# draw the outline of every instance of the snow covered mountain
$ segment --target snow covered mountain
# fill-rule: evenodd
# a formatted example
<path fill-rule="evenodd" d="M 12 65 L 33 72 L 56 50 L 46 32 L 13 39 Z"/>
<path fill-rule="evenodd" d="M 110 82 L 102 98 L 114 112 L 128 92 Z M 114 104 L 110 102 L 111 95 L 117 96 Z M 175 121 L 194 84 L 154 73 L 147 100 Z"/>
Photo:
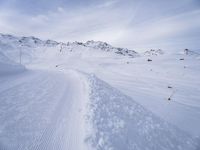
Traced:
<path fill-rule="evenodd" d="M 47 53 L 51 53 L 53 50 L 55 54 L 58 51 L 63 52 L 61 51 L 66 51 L 83 53 L 88 50 L 93 51 L 103 51 L 111 54 L 112 55 L 121 55 L 125 56 L 134 57 L 138 56 L 138 53 L 132 50 L 130 50 L 123 48 L 117 48 L 110 45 L 104 42 L 96 41 L 87 41 L 86 43 L 76 42 L 71 42 L 66 43 L 58 42 L 51 40 L 41 40 L 37 38 L 33 37 L 18 37 L 10 35 L 2 34 L 0 34 L 0 52 L 4 53 L 6 56 L 12 60 L 17 61 L 18 58 L 15 57 L 20 50 L 22 50 L 23 56 L 25 63 L 30 63 L 30 59 L 32 62 L 35 58 L 36 60 L 38 54 L 39 56 L 41 51 L 47 51 Z"/>
<path fill-rule="evenodd" d="M 154 56 L 163 55 L 164 53 L 165 52 L 160 49 L 156 50 L 152 49 L 151 50 L 144 52 L 144 56 Z"/>
<path fill-rule="evenodd" d="M 1 34 L 0 37 L 0 150 L 67 150 L 127 150 L 131 149 L 138 150 L 195 150 L 199 149 L 200 133 L 200 103 L 199 99 L 200 95 L 200 65 L 199 56 L 191 52 L 173 53 L 165 53 L 161 50 L 152 50 L 139 54 L 134 51 L 123 48 L 116 48 L 104 42 L 94 41 L 89 41 L 85 43 L 77 42 L 65 43 L 48 40 L 43 40 L 33 37 L 19 37 Z M 154 61 L 146 61 L 147 57 Z"/>
<path fill-rule="evenodd" d="M 86 47 L 90 47 L 92 48 L 101 50 L 109 52 L 109 51 L 113 52 L 117 54 L 120 54 L 125 56 L 129 56 L 133 57 L 138 56 L 138 53 L 132 50 L 128 50 L 127 48 L 117 48 L 112 46 L 105 42 L 95 41 L 88 41 L 85 43 L 82 44 L 86 46 Z"/>

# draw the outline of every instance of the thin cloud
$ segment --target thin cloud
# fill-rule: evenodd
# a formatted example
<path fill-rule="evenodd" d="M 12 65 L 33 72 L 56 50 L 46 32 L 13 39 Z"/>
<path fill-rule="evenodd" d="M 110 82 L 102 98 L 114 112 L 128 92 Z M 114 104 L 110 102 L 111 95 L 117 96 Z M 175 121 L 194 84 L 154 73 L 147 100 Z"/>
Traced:
<path fill-rule="evenodd" d="M 71 2 L 65 0 L 61 1 L 60 0 L 51 2 L 44 0 L 40 2 L 34 2 L 33 5 L 23 1 L 10 0 L 1 2 L 0 17 L 0 32 L 21 35 L 31 35 L 39 37 L 43 39 L 49 39 L 49 38 L 61 41 L 75 41 L 99 40 L 108 42 L 115 45 L 123 47 L 136 48 L 146 47 L 149 48 L 149 45 L 160 46 L 166 46 L 166 42 L 170 45 L 173 41 L 184 41 L 184 39 L 188 41 L 194 40 L 192 45 L 198 47 L 197 39 L 199 39 L 198 33 L 200 29 L 200 6 L 197 0 L 184 0 L 180 2 L 179 0 L 164 1 L 152 0 L 154 1 L 142 0 L 144 1 L 136 0 L 110 0 L 96 1 L 88 0 L 83 3 L 79 0 Z M 182 47 L 186 45 L 191 46 L 190 43 L 184 42 L 183 43 Z"/>

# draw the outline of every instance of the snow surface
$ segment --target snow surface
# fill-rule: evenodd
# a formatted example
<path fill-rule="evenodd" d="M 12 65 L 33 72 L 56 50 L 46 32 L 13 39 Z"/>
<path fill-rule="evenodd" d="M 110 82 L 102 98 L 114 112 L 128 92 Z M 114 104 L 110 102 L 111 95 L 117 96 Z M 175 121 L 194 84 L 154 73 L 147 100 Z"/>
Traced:
<path fill-rule="evenodd" d="M 0 51 L 0 75 L 3 76 L 1 75 L 6 75 L 14 73 L 21 72 L 25 70 L 25 67 L 19 64 L 12 61 L 8 58 L 2 53 Z"/>
<path fill-rule="evenodd" d="M 86 88 L 82 79 L 73 72 L 61 73 L 37 71 L 28 71 L 21 75 L 16 75 L 0 80 L 1 84 L 0 95 L 1 95 L 0 102 L 0 119 L 1 123 L 0 128 L 0 148 L 8 150 L 32 150 L 39 149 L 43 150 L 45 149 L 49 150 L 72 149 L 86 149 L 82 139 L 84 139 L 84 117 L 83 113 L 84 105 L 84 101 L 86 98 L 85 92 Z M 12 86 L 8 86 L 11 84 L 12 82 Z"/>
<path fill-rule="evenodd" d="M 100 80 L 95 77 L 90 77 L 91 87 L 91 92 L 90 96 L 91 102 L 91 112 L 89 116 L 94 127 L 95 131 L 92 136 L 90 141 L 93 146 L 97 149 L 112 149 L 119 150 L 123 149 L 130 150 L 128 149 L 140 150 L 144 149 L 149 150 L 159 149 L 182 150 L 195 149 L 197 145 L 190 137 L 189 135 L 183 132 L 159 118 L 134 101 L 132 98 L 125 95 L 116 89 L 112 87 L 106 83 Z"/>
<path fill-rule="evenodd" d="M 116 48 L 104 42 L 89 41 L 85 43 L 78 42 L 68 43 L 61 43 L 50 40 L 44 41 L 34 37 L 18 37 L 0 34 L 0 68 L 1 72 L 0 77 L 0 149 L 7 150 L 64 150 L 68 149 L 73 150 L 95 149 L 100 150 L 133 150 L 195 150 L 200 149 L 200 98 L 200 56 L 198 53 L 191 51 L 187 54 L 177 52 L 169 54 L 162 50 L 151 50 L 139 55 L 134 51 L 122 48 Z M 22 65 L 18 65 L 20 49 L 22 53 Z"/>

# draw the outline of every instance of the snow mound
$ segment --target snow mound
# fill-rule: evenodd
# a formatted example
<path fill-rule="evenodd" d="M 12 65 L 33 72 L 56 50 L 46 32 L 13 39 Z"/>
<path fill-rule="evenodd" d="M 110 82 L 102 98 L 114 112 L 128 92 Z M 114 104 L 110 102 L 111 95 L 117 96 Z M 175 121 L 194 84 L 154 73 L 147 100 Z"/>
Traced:
<path fill-rule="evenodd" d="M 8 59 L 5 55 L 0 52 L 0 75 L 8 75 L 8 74 L 20 72 L 24 70 L 25 68 L 21 65 L 14 62 Z"/>
<path fill-rule="evenodd" d="M 93 125 L 94 130 L 92 135 L 88 137 L 88 140 L 91 145 L 98 150 L 106 149 L 105 150 L 111 149 L 114 150 L 133 150 L 131 149 L 138 150 L 188 150 L 192 150 L 196 148 L 196 141 L 184 132 L 180 130 L 174 126 L 168 123 L 156 116 L 152 113 L 144 108 L 129 97 L 123 94 L 106 83 L 102 81 L 94 76 L 90 76 L 89 79 L 91 86 L 91 90 L 90 97 L 91 101 L 90 105 L 91 111 L 88 116 L 89 120 Z"/>
<path fill-rule="evenodd" d="M 156 50 L 152 49 L 151 50 L 144 52 L 144 56 L 154 56 L 163 55 L 164 53 L 164 51 L 160 49 Z"/>

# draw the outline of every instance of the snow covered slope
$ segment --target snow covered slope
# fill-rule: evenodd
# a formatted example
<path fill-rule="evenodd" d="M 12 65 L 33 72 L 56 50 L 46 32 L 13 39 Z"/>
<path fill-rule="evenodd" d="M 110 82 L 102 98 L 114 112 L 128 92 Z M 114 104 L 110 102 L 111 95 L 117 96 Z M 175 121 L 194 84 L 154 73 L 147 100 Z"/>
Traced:
<path fill-rule="evenodd" d="M 200 126 L 200 103 L 199 99 L 200 87 L 200 61 L 196 57 L 180 54 L 167 54 L 160 56 L 143 57 L 132 59 L 122 59 L 120 63 L 119 59 L 111 63 L 106 63 L 94 71 L 94 72 L 98 77 L 132 98 L 140 104 L 158 116 L 182 129 L 183 130 L 195 136 L 200 136 L 199 124 Z M 153 61 L 148 61 L 149 58 Z"/>
<path fill-rule="evenodd" d="M 8 74 L 14 73 L 21 72 L 25 70 L 24 66 L 23 66 L 12 61 L 8 59 L 5 55 L 0 52 L 0 75 L 10 75 Z"/>
<path fill-rule="evenodd" d="M 187 134 L 183 132 L 174 126 L 170 124 L 156 116 L 129 97 L 94 76 L 89 78 L 91 85 L 91 105 L 90 110 L 89 117 L 93 125 L 94 131 L 89 140 L 91 142 L 95 149 L 101 150 L 102 149 L 111 149 L 118 150 L 127 149 L 141 150 L 145 149 L 150 150 L 157 150 L 161 149 L 174 150 L 190 150 L 194 149 L 198 146 L 192 138 Z"/>
<path fill-rule="evenodd" d="M 11 76 L 0 76 L 0 149 L 9 150 L 64 150 L 68 149 L 73 150 L 91 150 L 116 150 L 127 149 L 142 150 L 146 149 L 153 150 L 196 150 L 200 148 L 200 132 L 199 128 L 200 124 L 200 62 L 199 55 L 181 53 L 177 52 L 169 54 L 160 50 L 151 50 L 144 54 L 139 54 L 134 51 L 121 48 L 116 48 L 104 42 L 89 41 L 85 43 L 78 42 L 66 43 L 62 43 L 50 40 L 44 41 L 34 37 L 16 37 L 9 35 L 0 35 L 0 53 L 1 63 L 19 62 L 19 53 L 21 50 L 22 58 L 22 64 L 26 66 L 27 70 L 18 74 L 13 72 Z"/>

